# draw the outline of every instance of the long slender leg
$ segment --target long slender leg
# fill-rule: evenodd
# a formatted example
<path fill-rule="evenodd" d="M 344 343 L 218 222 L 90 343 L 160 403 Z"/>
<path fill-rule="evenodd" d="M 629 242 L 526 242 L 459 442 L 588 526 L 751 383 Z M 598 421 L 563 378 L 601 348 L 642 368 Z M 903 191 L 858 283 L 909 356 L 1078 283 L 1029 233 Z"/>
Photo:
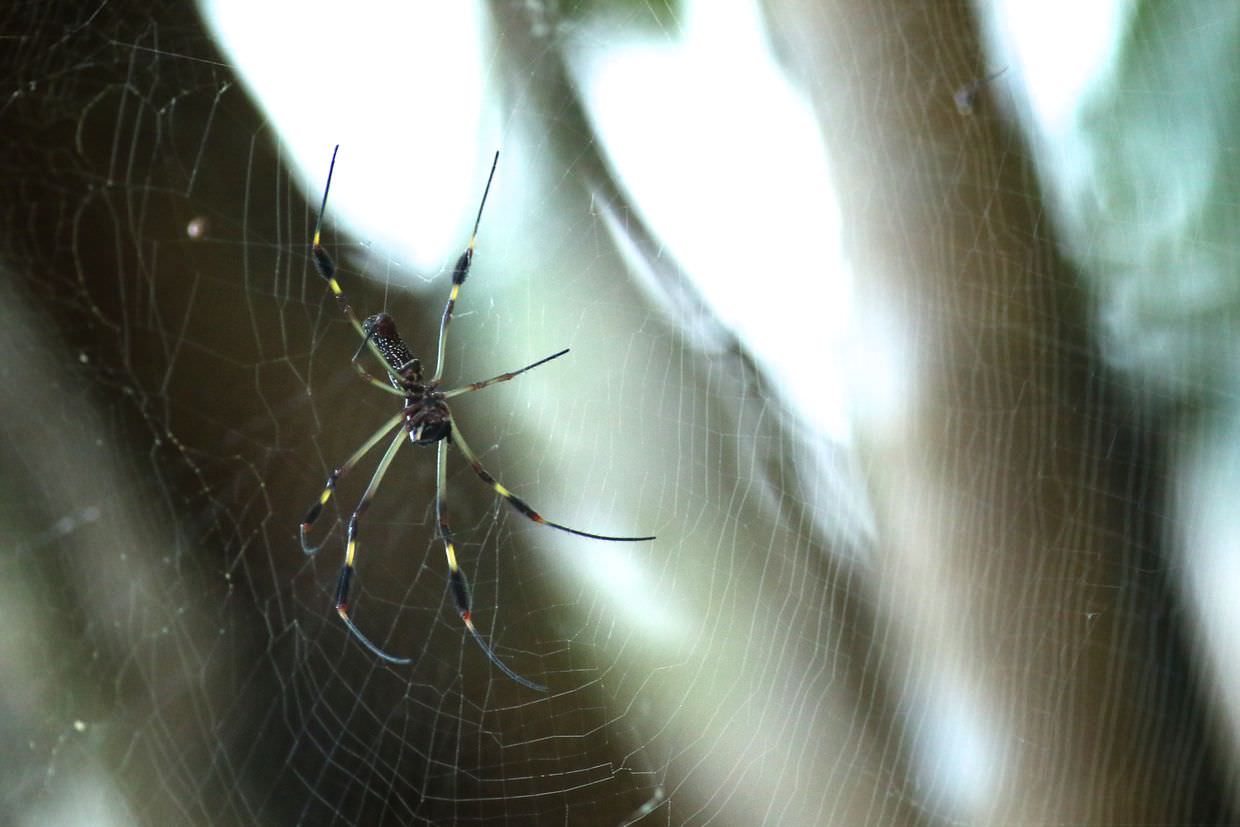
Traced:
<path fill-rule="evenodd" d="M 447 329 L 452 319 L 454 307 L 461 286 L 467 277 L 471 267 L 477 233 L 482 213 L 498 162 L 499 152 L 495 153 L 492 166 L 478 211 L 475 223 L 467 248 L 459 257 L 454 268 L 452 280 L 452 288 L 441 319 L 436 366 L 435 372 L 429 384 L 436 384 L 441 380 L 444 365 Z"/>
<path fill-rule="evenodd" d="M 459 566 L 455 552 L 454 541 L 448 518 L 446 474 L 446 444 L 442 439 L 437 446 L 437 486 L 436 513 L 440 536 L 444 543 L 449 569 L 451 588 L 458 612 L 465 626 L 491 662 L 512 680 L 535 691 L 545 692 L 547 687 L 529 680 L 516 673 L 501 660 L 477 630 L 472 621 L 472 600 L 467 578 Z"/>
<path fill-rule="evenodd" d="M 366 335 L 361 323 L 349 303 L 343 290 L 335 277 L 336 269 L 334 262 L 321 244 L 321 228 L 339 145 L 335 146 L 319 212 L 316 221 L 311 248 L 311 254 L 317 272 L 328 284 L 337 302 L 353 327 L 369 346 L 371 350 L 382 362 L 383 358 L 376 345 Z M 368 375 L 355 364 L 364 376 Z"/>
<path fill-rule="evenodd" d="M 319 517 L 324 507 L 329 501 L 338 482 L 389 432 L 400 423 L 404 415 L 403 410 L 386 422 L 368 438 L 366 442 L 342 465 L 332 471 L 318 500 L 309 509 L 300 526 L 300 538 L 303 551 L 308 555 L 319 551 L 319 546 L 310 546 L 307 541 L 307 534 L 313 524 Z"/>
<path fill-rule="evenodd" d="M 386 653 L 362 634 L 349 615 L 349 594 L 357 545 L 358 525 L 360 518 L 368 508 L 378 487 L 401 445 L 405 440 L 405 432 L 403 427 L 395 436 L 376 469 L 369 484 L 350 519 L 348 527 L 345 560 L 339 575 L 335 598 L 335 607 L 338 614 L 349 630 L 375 655 L 394 664 L 408 664 L 413 661 L 408 658 L 399 658 Z"/>
<path fill-rule="evenodd" d="M 454 417 L 450 419 L 451 431 L 450 439 L 466 458 L 474 472 L 489 485 L 517 511 L 535 523 L 547 525 L 565 532 L 588 538 L 611 541 L 623 541 L 630 542 L 655 540 L 655 536 L 644 536 L 626 537 L 603 535 L 580 530 L 546 519 L 495 479 L 482 465 L 478 458 L 468 446 L 461 434 L 457 422 Z"/>
<path fill-rule="evenodd" d="M 359 362 L 355 360 L 353 366 L 355 370 L 363 380 L 390 394 L 402 397 L 406 396 L 403 392 L 395 388 L 391 383 L 378 378 L 369 373 Z"/>
<path fill-rule="evenodd" d="M 373 328 L 368 332 L 364 332 L 363 341 L 351 359 L 351 364 L 362 379 L 375 386 L 391 394 L 404 397 L 404 392 L 396 388 L 391 381 L 384 381 L 374 376 L 367 371 L 360 361 L 361 356 L 370 344 L 375 332 Z M 384 364 L 390 378 L 394 375 L 384 359 Z"/>
<path fill-rule="evenodd" d="M 480 390 L 493 384 L 508 381 L 523 373 L 568 353 L 570 349 L 566 348 L 559 352 L 537 361 L 518 370 L 502 374 L 489 379 L 446 391 L 442 392 L 442 398 L 447 399 L 470 392 Z"/>

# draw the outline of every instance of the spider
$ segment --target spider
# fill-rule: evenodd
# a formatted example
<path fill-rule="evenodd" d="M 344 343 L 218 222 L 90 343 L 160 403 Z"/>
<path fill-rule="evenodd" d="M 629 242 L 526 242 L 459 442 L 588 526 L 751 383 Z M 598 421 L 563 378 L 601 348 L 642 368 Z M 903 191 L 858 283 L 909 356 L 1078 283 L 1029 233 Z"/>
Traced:
<path fill-rule="evenodd" d="M 444 391 L 440 386 L 444 366 L 446 336 L 460 289 L 470 271 L 479 224 L 500 154 L 495 154 L 468 245 L 455 264 L 449 296 L 440 323 L 435 372 L 426 380 L 420 360 L 412 355 L 398 333 L 393 318 L 384 312 L 359 321 L 337 280 L 335 263 L 320 244 L 320 233 L 339 145 L 335 146 L 311 245 L 313 263 L 362 341 L 350 363 L 364 381 L 403 399 L 402 409 L 373 433 L 342 465 L 332 471 L 319 498 L 306 513 L 299 530 L 303 551 L 309 555 L 319 550 L 307 542 L 307 534 L 331 498 L 339 481 L 390 432 L 397 430 L 348 522 L 344 561 L 338 577 L 335 595 L 335 610 L 348 629 L 374 655 L 393 664 L 410 664 L 413 659 L 393 656 L 369 640 L 356 625 L 349 612 L 349 597 L 358 543 L 358 526 L 406 435 L 415 446 L 437 446 L 436 511 L 438 538 L 444 542 L 451 590 L 457 610 L 465 626 L 490 661 L 510 679 L 532 690 L 545 692 L 547 688 L 517 674 L 501 660 L 474 625 L 469 584 L 458 563 L 447 507 L 446 447 L 450 443 L 459 450 L 475 474 L 526 519 L 569 533 L 597 540 L 631 542 L 654 540 L 654 536 L 618 537 L 583 531 L 545 518 L 493 477 L 466 443 L 446 400 L 508 380 L 569 353 L 567 348 L 517 370 Z M 382 361 L 387 381 L 370 374 L 359 360 L 368 348 Z"/>

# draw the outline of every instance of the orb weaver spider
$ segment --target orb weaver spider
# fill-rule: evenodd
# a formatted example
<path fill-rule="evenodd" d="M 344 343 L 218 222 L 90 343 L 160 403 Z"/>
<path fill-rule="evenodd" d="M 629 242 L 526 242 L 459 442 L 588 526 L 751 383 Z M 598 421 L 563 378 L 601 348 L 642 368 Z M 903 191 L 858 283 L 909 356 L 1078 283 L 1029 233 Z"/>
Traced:
<path fill-rule="evenodd" d="M 429 380 L 424 378 L 420 359 L 414 358 L 397 332 L 393 318 L 384 312 L 359 321 L 336 278 L 336 265 L 320 243 L 322 223 L 339 145 L 335 147 L 311 243 L 311 255 L 318 274 L 326 281 L 340 308 L 363 340 L 350 362 L 363 380 L 403 400 L 402 409 L 373 433 L 342 465 L 332 471 L 318 500 L 309 509 L 298 529 L 303 550 L 309 556 L 320 549 L 308 543 L 307 534 L 331 498 L 339 481 L 390 432 L 397 430 L 348 522 L 345 556 L 335 591 L 335 610 L 348 629 L 371 653 L 393 664 L 410 664 L 413 659 L 393 656 L 365 637 L 349 614 L 349 598 L 358 542 L 358 525 L 406 436 L 415 445 L 437 447 L 436 512 L 438 538 L 444 543 L 449 572 L 449 581 L 456 608 L 465 626 L 490 661 L 510 679 L 532 690 L 544 691 L 548 688 L 518 674 L 502 661 L 473 624 L 470 586 L 458 563 L 452 531 L 449 524 L 446 491 L 446 449 L 449 442 L 459 450 L 475 474 L 526 519 L 575 535 L 605 541 L 633 542 L 654 540 L 654 536 L 618 537 L 584 531 L 546 519 L 493 477 L 466 443 L 446 400 L 503 382 L 569 353 L 567 348 L 514 371 L 448 390 L 440 389 L 444 365 L 446 336 L 460 289 L 470 271 L 479 224 L 500 155 L 495 155 L 468 245 L 455 264 L 449 296 L 440 323 L 435 371 Z M 383 364 L 387 381 L 370 374 L 359 360 L 368 347 Z"/>

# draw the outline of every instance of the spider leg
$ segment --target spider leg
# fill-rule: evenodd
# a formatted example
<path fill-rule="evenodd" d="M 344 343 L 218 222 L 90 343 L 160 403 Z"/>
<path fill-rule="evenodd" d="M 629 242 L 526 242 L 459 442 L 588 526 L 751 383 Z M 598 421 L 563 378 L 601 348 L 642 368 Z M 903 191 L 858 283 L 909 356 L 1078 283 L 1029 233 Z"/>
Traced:
<path fill-rule="evenodd" d="M 405 394 L 401 391 L 397 389 L 389 382 L 379 379 L 368 372 L 356 359 L 353 363 L 353 367 L 362 379 L 382 390 L 389 393 L 403 398 Z"/>
<path fill-rule="evenodd" d="M 446 391 L 441 393 L 443 399 L 449 399 L 470 392 L 480 390 L 493 384 L 508 381 L 523 373 L 568 353 L 570 349 L 566 348 L 557 353 L 539 360 L 518 370 L 502 374 L 489 379 Z"/>
<path fill-rule="evenodd" d="M 498 162 L 499 152 L 496 151 L 477 214 L 475 224 L 466 249 L 459 257 L 454 268 L 452 280 L 452 288 L 441 319 L 436 366 L 435 372 L 429 384 L 437 384 L 442 377 L 444 364 L 447 329 L 452 319 L 454 307 L 461 286 L 467 277 L 471 268 L 477 233 L 482 213 Z"/>
<path fill-rule="evenodd" d="M 363 347 L 368 344 L 372 352 L 383 362 L 382 355 L 375 344 L 366 334 L 356 314 L 349 303 L 345 294 L 335 276 L 336 268 L 334 262 L 321 244 L 321 229 L 339 145 L 334 149 L 327 179 L 318 215 L 316 220 L 311 247 L 311 255 L 316 271 L 326 281 L 338 304 L 353 327 L 364 340 Z M 354 356 L 355 366 L 364 377 L 378 385 L 382 385 L 362 369 Z"/>
<path fill-rule="evenodd" d="M 513 681 L 535 691 L 546 692 L 547 687 L 525 678 L 515 672 L 500 659 L 474 626 L 472 619 L 472 597 L 466 576 L 459 566 L 456 556 L 453 535 L 448 518 L 446 475 L 446 444 L 442 439 L 437 446 L 437 486 L 436 513 L 440 537 L 444 543 L 449 568 L 450 584 L 457 610 L 464 624 L 489 660 Z"/>
<path fill-rule="evenodd" d="M 472 469 L 483 481 L 489 485 L 517 511 L 533 522 L 549 526 L 571 534 L 599 540 L 633 542 L 655 540 L 655 536 L 645 536 L 623 537 L 597 534 L 577 529 L 546 519 L 495 479 L 482 465 L 478 458 L 469 447 L 462 436 L 455 418 L 450 415 L 451 433 L 450 438 L 469 463 Z"/>
<path fill-rule="evenodd" d="M 307 555 L 316 553 L 321 546 L 310 546 L 307 541 L 307 535 L 311 527 L 320 515 L 325 505 L 329 502 L 337 484 L 384 436 L 400 423 L 404 415 L 403 410 L 386 422 L 368 438 L 366 442 L 342 465 L 332 471 L 318 500 L 310 507 L 299 528 L 300 539 L 303 551 Z"/>
<path fill-rule="evenodd" d="M 405 439 L 405 432 L 402 428 L 396 435 L 385 453 L 349 521 L 345 559 L 339 575 L 335 597 L 335 607 L 338 614 L 349 630 L 364 646 L 377 656 L 394 664 L 412 664 L 412 659 L 395 657 L 385 652 L 363 635 L 349 615 L 349 596 L 356 552 L 359 520 L 368 508 L 378 487 L 395 456 Z"/>
<path fill-rule="evenodd" d="M 351 364 L 362 379 L 386 392 L 399 396 L 404 397 L 404 393 L 393 385 L 391 381 L 384 381 L 370 374 L 361 363 L 360 358 L 374 337 L 374 328 L 368 332 L 364 332 L 364 338 L 351 360 Z M 388 372 L 391 378 L 392 373 Z"/>

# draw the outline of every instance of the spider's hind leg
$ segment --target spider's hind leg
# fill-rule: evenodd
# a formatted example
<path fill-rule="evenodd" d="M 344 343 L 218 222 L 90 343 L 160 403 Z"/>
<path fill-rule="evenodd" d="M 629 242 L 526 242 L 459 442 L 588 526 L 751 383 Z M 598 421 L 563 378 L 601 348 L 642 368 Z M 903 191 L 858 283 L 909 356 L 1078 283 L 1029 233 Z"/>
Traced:
<path fill-rule="evenodd" d="M 303 552 L 308 555 L 316 553 L 321 546 L 311 546 L 308 541 L 308 533 L 321 514 L 323 509 L 330 500 L 339 481 L 388 433 L 401 422 L 404 415 L 403 411 L 390 419 L 371 435 L 363 445 L 342 465 L 332 471 L 319 498 L 308 510 L 299 527 L 299 533 Z"/>
<path fill-rule="evenodd" d="M 436 511 L 439 534 L 444 544 L 449 568 L 450 586 L 457 610 L 465 626 L 489 660 L 514 682 L 538 692 L 547 692 L 547 687 L 523 677 L 510 668 L 499 658 L 474 625 L 472 618 L 472 597 L 466 576 L 460 568 L 456 555 L 453 534 L 449 525 L 446 492 L 446 439 L 439 441 L 437 448 L 437 488 Z"/>
<path fill-rule="evenodd" d="M 351 633 L 374 654 L 392 663 L 402 665 L 412 663 L 411 659 L 398 657 L 388 654 L 362 634 L 349 614 L 349 597 L 357 546 L 358 526 L 361 517 L 368 508 L 380 483 L 399 449 L 405 440 L 405 432 L 403 427 L 396 435 L 385 453 L 349 521 L 345 559 L 339 574 L 335 598 L 336 611 Z"/>
<path fill-rule="evenodd" d="M 518 512 L 533 522 L 551 527 L 575 535 L 599 540 L 629 542 L 652 541 L 656 536 L 622 536 L 604 535 L 573 528 L 547 519 L 537 512 L 522 499 L 504 486 L 487 471 L 462 437 L 454 418 L 451 422 L 453 444 L 460 450 L 477 476 L 490 486 Z"/>

